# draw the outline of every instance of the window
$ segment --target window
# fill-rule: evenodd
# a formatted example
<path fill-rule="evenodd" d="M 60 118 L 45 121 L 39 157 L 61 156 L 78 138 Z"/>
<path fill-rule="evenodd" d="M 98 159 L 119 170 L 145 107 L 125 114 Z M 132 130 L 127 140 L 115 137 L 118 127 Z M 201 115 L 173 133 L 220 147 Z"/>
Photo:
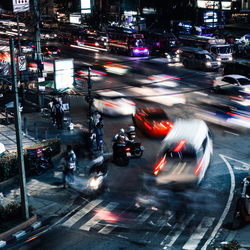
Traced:
<path fill-rule="evenodd" d="M 250 81 L 248 79 L 244 78 L 239 78 L 238 81 L 240 84 L 241 85 L 250 85 Z"/>
<path fill-rule="evenodd" d="M 233 84 L 237 83 L 236 80 L 230 77 L 225 77 L 221 80 L 228 83 Z"/>

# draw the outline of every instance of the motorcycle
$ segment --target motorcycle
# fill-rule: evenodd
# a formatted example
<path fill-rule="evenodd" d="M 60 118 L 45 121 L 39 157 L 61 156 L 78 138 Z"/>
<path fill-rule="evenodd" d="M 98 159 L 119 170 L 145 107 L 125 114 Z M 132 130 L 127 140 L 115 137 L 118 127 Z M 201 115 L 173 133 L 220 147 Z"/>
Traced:
<path fill-rule="evenodd" d="M 39 147 L 35 147 L 27 149 L 28 163 L 31 172 L 32 172 L 37 175 L 40 175 L 47 170 L 53 168 L 52 157 L 52 151 L 51 147 L 47 147 L 43 148 Z"/>
<path fill-rule="evenodd" d="M 143 154 L 144 150 L 144 148 L 142 144 L 142 143 L 137 142 L 133 142 L 129 141 L 130 142 L 127 142 L 126 146 L 130 148 L 131 157 L 137 158 L 141 158 Z"/>
<path fill-rule="evenodd" d="M 250 222 L 250 176 L 246 177 L 245 177 L 242 182 L 242 187 L 241 196 L 238 198 L 236 207 L 234 215 L 233 228 L 237 229 L 243 226 L 247 223 Z"/>
<path fill-rule="evenodd" d="M 120 166 L 126 166 L 130 163 L 129 162 L 131 156 L 130 147 L 125 144 L 124 146 L 118 146 L 117 143 L 114 143 L 113 146 L 113 159 L 116 164 Z"/>
<path fill-rule="evenodd" d="M 86 190 L 88 195 L 93 196 L 99 195 L 100 194 L 104 192 L 106 188 L 106 183 L 107 169 L 107 165 L 105 161 L 104 160 L 103 156 L 99 156 L 98 158 L 94 160 L 93 165 L 90 169 L 89 172 L 89 177 L 87 183 L 87 188 Z"/>

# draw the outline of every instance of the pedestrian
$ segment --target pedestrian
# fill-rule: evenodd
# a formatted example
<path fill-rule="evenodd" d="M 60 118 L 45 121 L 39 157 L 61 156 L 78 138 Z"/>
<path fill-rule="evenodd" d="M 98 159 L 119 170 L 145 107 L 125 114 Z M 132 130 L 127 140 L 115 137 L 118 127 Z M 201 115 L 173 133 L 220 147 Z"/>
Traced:
<path fill-rule="evenodd" d="M 69 183 L 73 183 L 74 181 L 74 172 L 76 169 L 76 156 L 71 146 L 72 145 L 67 145 L 67 149 L 64 156 L 64 161 L 63 178 L 63 187 L 66 188 L 66 184 Z"/>
<path fill-rule="evenodd" d="M 54 110 L 56 103 L 56 99 L 54 98 L 53 97 L 51 102 L 49 102 L 50 114 L 52 121 L 53 125 L 57 124 L 56 123 L 56 118 Z"/>
<path fill-rule="evenodd" d="M 63 110 L 63 106 L 58 102 L 57 101 L 53 108 L 53 112 L 55 116 L 57 127 L 58 129 L 62 129 L 63 127 L 63 114 L 64 114 Z"/>
<path fill-rule="evenodd" d="M 98 111 L 95 111 L 93 117 L 94 122 L 94 126 L 96 127 L 101 117 L 101 116 Z"/>
<path fill-rule="evenodd" d="M 101 117 L 100 116 L 99 121 L 96 125 L 95 127 L 96 139 L 97 149 L 98 151 L 102 151 L 103 147 L 102 129 L 103 127 L 103 118 Z"/>

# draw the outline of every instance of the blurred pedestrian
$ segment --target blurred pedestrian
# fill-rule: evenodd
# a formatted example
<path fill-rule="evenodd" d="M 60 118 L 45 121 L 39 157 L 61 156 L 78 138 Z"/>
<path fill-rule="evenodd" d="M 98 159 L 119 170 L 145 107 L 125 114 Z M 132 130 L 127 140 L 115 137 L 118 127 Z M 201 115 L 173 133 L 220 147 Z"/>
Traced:
<path fill-rule="evenodd" d="M 98 151 L 102 151 L 103 147 L 102 129 L 103 127 L 103 118 L 101 117 L 100 116 L 99 121 L 96 125 L 95 127 L 96 139 L 97 149 Z"/>
<path fill-rule="evenodd" d="M 54 99 L 53 97 L 51 102 L 49 102 L 50 114 L 52 121 L 53 125 L 57 124 L 56 123 L 56 118 L 54 110 L 56 103 L 57 103 L 55 97 Z"/>
<path fill-rule="evenodd" d="M 57 127 L 58 129 L 62 129 L 63 127 L 63 113 L 64 115 L 63 107 L 59 102 L 55 102 L 57 103 L 53 106 L 53 112 L 55 116 Z"/>
<path fill-rule="evenodd" d="M 74 181 L 74 172 L 76 169 L 76 156 L 71 146 L 72 145 L 67 145 L 67 149 L 64 156 L 64 161 L 63 178 L 63 187 L 66 188 L 66 184 L 69 183 L 73 183 Z"/>

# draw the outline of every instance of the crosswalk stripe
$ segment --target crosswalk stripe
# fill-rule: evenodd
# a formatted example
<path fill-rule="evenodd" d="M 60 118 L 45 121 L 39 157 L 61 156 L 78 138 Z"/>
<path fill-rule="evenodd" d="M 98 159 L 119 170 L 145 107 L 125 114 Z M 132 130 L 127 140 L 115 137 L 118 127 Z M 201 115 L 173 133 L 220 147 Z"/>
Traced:
<path fill-rule="evenodd" d="M 100 220 L 102 220 L 98 214 L 97 214 L 94 216 L 88 221 L 79 228 L 82 230 L 89 231 L 91 227 L 92 227 L 97 224 Z M 107 211 L 111 211 L 119 205 L 119 203 L 114 202 L 110 202 L 107 206 L 100 210 L 100 214 L 103 210 L 103 212 Z"/>
<path fill-rule="evenodd" d="M 199 225 L 189 239 L 185 244 L 183 247 L 183 249 L 192 250 L 196 249 L 201 239 L 202 239 L 209 228 L 210 227 L 212 226 L 213 222 L 216 219 L 213 217 L 204 217 Z"/>
<path fill-rule="evenodd" d="M 98 233 L 104 234 L 108 234 L 112 232 L 117 226 L 115 225 L 109 224 L 107 225 L 103 228 L 98 231 Z"/>
<path fill-rule="evenodd" d="M 139 215 L 136 219 L 137 224 L 138 223 L 142 223 L 144 222 L 152 215 L 153 211 L 154 210 L 145 210 L 140 214 Z"/>
<path fill-rule="evenodd" d="M 84 207 L 76 213 L 66 221 L 62 224 L 63 226 L 70 227 L 73 225 L 82 218 L 94 208 L 102 202 L 104 200 L 98 199 L 93 201 L 92 201 L 89 203 Z"/>
<path fill-rule="evenodd" d="M 167 248 L 172 246 L 174 243 L 184 230 L 186 226 L 187 226 L 194 216 L 194 214 L 192 214 L 187 220 L 186 219 L 182 225 L 181 225 L 179 230 L 175 231 L 174 235 L 171 235 L 171 232 L 172 232 L 176 229 L 178 224 L 175 224 L 172 230 L 171 230 L 170 234 L 168 234 L 160 244 L 160 245 L 164 245 L 163 249 L 167 249 Z M 168 242 L 169 240 L 169 243 L 166 244 L 166 242 Z"/>

